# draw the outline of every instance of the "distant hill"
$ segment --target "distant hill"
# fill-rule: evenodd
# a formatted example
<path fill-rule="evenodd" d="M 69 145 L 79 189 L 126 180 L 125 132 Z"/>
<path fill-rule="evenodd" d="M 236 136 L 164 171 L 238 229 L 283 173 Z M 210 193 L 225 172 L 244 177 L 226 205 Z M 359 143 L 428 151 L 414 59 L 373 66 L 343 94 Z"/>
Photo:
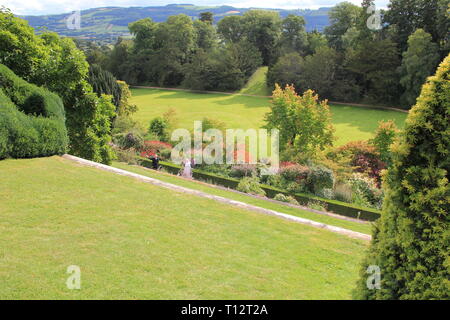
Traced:
<path fill-rule="evenodd" d="M 129 37 L 128 24 L 137 20 L 149 17 L 158 22 L 164 22 L 169 16 L 183 13 L 195 19 L 198 18 L 200 12 L 209 11 L 213 13 L 216 22 L 226 16 L 235 15 L 241 15 L 251 8 L 237 8 L 229 6 L 218 6 L 214 7 L 198 6 L 186 4 L 174 4 L 163 6 L 137 7 L 122 8 L 124 7 L 107 7 L 90 9 L 81 11 L 81 30 L 69 30 L 66 25 L 66 20 L 72 13 L 52 15 L 34 16 L 21 16 L 28 21 L 38 32 L 46 29 L 56 32 L 61 35 L 110 43 L 115 41 L 120 36 L 125 37 Z M 289 14 L 295 14 L 305 17 L 308 31 L 316 29 L 320 31 L 329 24 L 328 13 L 331 8 L 321 8 L 316 10 L 302 10 L 266 9 L 279 12 L 281 17 L 285 17 Z"/>

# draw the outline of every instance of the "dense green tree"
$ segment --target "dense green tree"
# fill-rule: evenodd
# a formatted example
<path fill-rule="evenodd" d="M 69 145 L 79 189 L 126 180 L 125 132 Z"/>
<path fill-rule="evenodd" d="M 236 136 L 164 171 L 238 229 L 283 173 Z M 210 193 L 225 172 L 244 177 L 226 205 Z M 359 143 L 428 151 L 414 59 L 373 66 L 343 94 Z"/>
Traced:
<path fill-rule="evenodd" d="M 280 151 L 288 149 L 300 158 L 306 159 L 315 157 L 326 147 L 332 145 L 334 128 L 331 123 L 331 114 L 328 105 L 326 101 L 319 101 L 319 97 L 311 90 L 306 91 L 302 96 L 297 95 L 293 86 L 288 86 L 283 90 L 277 84 L 273 94 L 271 110 L 266 116 L 266 128 L 271 129 L 278 129 L 280 133 Z"/>
<path fill-rule="evenodd" d="M 113 154 L 109 143 L 111 139 L 111 121 L 115 114 L 111 96 L 103 95 L 99 97 L 94 93 L 92 87 L 88 82 L 88 71 L 89 67 L 84 55 L 70 38 L 61 38 L 53 33 L 46 33 L 41 36 L 50 54 L 49 63 L 44 65 L 43 69 L 35 79 L 36 82 L 59 94 L 63 100 L 66 112 L 66 120 L 70 141 L 69 149 L 72 154 L 99 162 L 108 163 L 112 160 Z"/>
<path fill-rule="evenodd" d="M 111 49 L 110 46 L 106 45 L 99 46 L 98 44 L 92 41 L 81 39 L 73 39 L 79 49 L 83 51 L 86 57 L 86 61 L 91 65 L 95 64 L 100 66 L 104 69 L 107 69 L 109 57 L 111 53 Z"/>
<path fill-rule="evenodd" d="M 410 111 L 403 134 L 399 143 L 395 146 L 393 164 L 385 176 L 384 181 L 385 198 L 381 217 L 374 232 L 372 243 L 361 270 L 361 275 L 354 298 L 363 299 L 384 299 L 388 300 L 399 299 L 450 299 L 450 283 L 448 278 L 450 271 L 450 207 L 449 203 L 450 191 L 449 175 L 450 169 L 450 55 L 440 66 L 435 76 L 429 78 L 423 88 L 415 106 Z M 381 281 L 378 289 L 368 285 L 373 285 L 366 272 L 369 266 L 377 266 L 380 271 Z"/>
<path fill-rule="evenodd" d="M 215 28 L 209 22 L 205 22 L 200 20 L 196 20 L 195 22 L 194 20 L 194 26 L 196 34 L 196 39 L 197 43 L 196 46 L 204 50 L 209 50 L 215 47 L 217 43 L 217 37 Z"/>
<path fill-rule="evenodd" d="M 329 99 L 334 99 L 338 101 L 356 101 L 359 96 L 359 87 L 355 84 L 347 73 L 343 65 L 342 56 L 336 50 L 326 46 L 318 47 L 315 53 L 304 58 L 297 53 L 294 53 L 282 56 L 274 66 L 270 67 L 267 76 L 267 83 L 269 87 L 273 88 L 276 83 L 282 86 L 293 84 L 299 94 L 304 91 L 310 89 L 318 93 L 321 97 Z"/>
<path fill-rule="evenodd" d="M 42 40 L 34 34 L 34 30 L 30 27 L 26 21 L 14 16 L 9 10 L 0 7 L 0 63 L 9 67 L 17 75 L 23 79 L 30 80 L 36 73 L 39 69 L 41 65 L 48 57 L 45 51 L 45 46 Z"/>
<path fill-rule="evenodd" d="M 324 98 L 332 98 L 335 85 L 337 81 L 338 57 L 336 50 L 327 47 L 317 48 L 316 53 L 305 58 L 300 78 L 300 86 L 301 90 L 305 90 L 310 89 L 316 92 L 320 96 Z"/>
<path fill-rule="evenodd" d="M 111 72 L 117 79 L 123 80 L 131 84 L 137 84 L 138 75 L 140 74 L 139 70 L 133 72 L 132 54 L 133 42 L 130 40 L 126 40 L 120 37 L 112 50 L 107 63 L 107 70 Z"/>
<path fill-rule="evenodd" d="M 308 32 L 307 35 L 307 42 L 308 44 L 306 52 L 307 54 L 311 54 L 315 53 L 318 48 L 328 46 L 328 42 L 326 36 L 321 33 L 315 30 L 316 31 Z"/>
<path fill-rule="evenodd" d="M 394 121 L 390 120 L 388 121 L 380 121 L 376 131 L 375 136 L 370 142 L 376 149 L 380 155 L 380 159 L 389 166 L 392 164 L 392 153 L 390 149 L 399 133 L 399 131 Z"/>
<path fill-rule="evenodd" d="M 185 87 L 193 89 L 202 90 L 234 91 L 241 88 L 244 84 L 246 78 L 255 70 L 258 65 L 254 63 L 259 59 L 259 63 L 262 61 L 258 51 L 243 51 L 238 48 L 239 44 L 230 44 L 224 48 L 221 48 L 213 53 L 208 54 L 202 50 L 199 50 L 193 59 L 193 62 L 185 66 L 185 72 L 186 76 L 183 83 Z M 254 56 L 256 53 L 256 59 Z"/>
<path fill-rule="evenodd" d="M 184 66 L 185 77 L 183 82 L 183 86 L 190 89 L 201 90 L 215 90 L 220 84 L 220 76 L 217 72 L 218 67 L 218 63 L 216 59 L 210 55 L 207 54 L 203 49 L 199 49 L 196 54 L 193 58 L 192 62 Z"/>
<path fill-rule="evenodd" d="M 436 23 L 437 35 L 436 43 L 440 46 L 441 52 L 441 58 L 450 52 L 450 32 L 448 32 L 450 29 L 450 0 L 438 0 L 438 10 Z"/>
<path fill-rule="evenodd" d="M 130 100 L 132 96 L 131 92 L 127 83 L 123 81 L 119 80 L 117 80 L 117 84 L 119 85 L 121 91 L 120 96 L 120 100 L 119 105 L 116 112 L 118 117 L 119 116 L 129 116 L 137 111 L 137 106 L 130 103 Z"/>
<path fill-rule="evenodd" d="M 407 51 L 403 53 L 402 65 L 400 69 L 401 77 L 400 82 L 404 89 L 401 102 L 404 106 L 409 108 L 415 104 L 416 100 L 420 93 L 421 88 L 427 77 L 433 74 L 439 61 L 438 46 L 432 42 L 431 34 L 426 33 L 423 29 L 419 29 L 408 38 L 408 47 Z"/>
<path fill-rule="evenodd" d="M 298 53 L 289 53 L 279 58 L 277 63 L 273 66 L 269 68 L 267 75 L 267 83 L 270 88 L 274 88 L 276 84 L 283 87 L 287 85 L 293 85 L 297 88 L 302 88 L 300 83 L 304 64 L 304 60 L 302 56 Z"/>
<path fill-rule="evenodd" d="M 378 10 L 380 9 L 375 7 L 375 2 L 372 0 L 362 0 L 360 13 L 355 28 L 357 31 L 356 39 L 354 44 L 368 40 L 373 40 L 377 37 L 379 37 L 379 33 L 382 27 L 382 18 L 380 21 L 375 21 L 374 18 L 376 12 L 369 10 L 371 7 L 376 9 L 374 10 Z M 378 27 L 376 24 L 378 22 L 381 24 Z M 371 25 L 371 28 L 368 27 Z M 377 29 L 380 28 L 380 30 Z"/>
<path fill-rule="evenodd" d="M 129 24 L 129 28 L 130 32 L 134 37 L 134 50 L 138 51 L 146 49 L 154 49 L 156 45 L 155 42 L 157 24 L 153 22 L 151 18 L 145 18 L 140 20 L 139 20 Z"/>
<path fill-rule="evenodd" d="M 345 34 L 341 37 L 342 49 L 346 50 L 347 49 L 356 47 L 357 43 L 360 38 L 360 32 L 357 27 L 352 27 L 347 30 Z"/>
<path fill-rule="evenodd" d="M 88 76 L 88 64 L 82 51 L 78 49 L 71 38 L 60 38 L 56 33 L 45 33 L 40 36 L 35 35 L 33 29 L 26 24 L 22 19 L 16 17 L 9 12 L 0 10 L 0 61 L 23 78 L 34 84 L 45 87 L 59 95 L 63 100 L 66 116 L 66 124 L 70 141 L 69 150 L 72 154 L 96 161 L 108 163 L 112 160 L 112 153 L 108 144 L 110 140 L 110 122 L 114 114 L 114 106 L 108 97 L 98 97 L 93 93 L 92 86 L 87 82 Z"/>
<path fill-rule="evenodd" d="M 397 70 L 400 65 L 399 53 L 396 44 L 389 39 L 379 40 L 368 39 L 359 44 L 356 49 L 347 51 L 347 69 L 356 74 L 357 80 L 361 87 L 363 97 L 369 102 L 392 104 L 398 104 L 399 82 Z"/>
<path fill-rule="evenodd" d="M 187 15 L 182 14 L 169 17 L 166 22 L 159 24 L 156 39 L 158 45 L 158 51 L 153 60 L 153 64 L 157 64 L 157 83 L 160 85 L 179 85 L 183 79 L 182 66 L 190 61 L 196 48 L 196 34 L 193 22 Z"/>
<path fill-rule="evenodd" d="M 282 49 L 288 52 L 294 51 L 297 52 L 303 52 L 306 50 L 308 43 L 308 38 L 305 26 L 306 22 L 304 18 L 296 15 L 290 14 L 282 21 L 282 33 L 280 42 Z"/>
<path fill-rule="evenodd" d="M 222 19 L 218 22 L 217 31 L 218 33 L 225 42 L 229 42 L 234 43 L 240 41 L 245 34 L 243 16 L 227 16 Z"/>
<path fill-rule="evenodd" d="M 263 60 L 261 54 L 257 48 L 250 42 L 245 39 L 233 44 L 229 44 L 227 48 L 228 54 L 233 60 L 237 68 L 238 68 L 243 72 L 243 76 L 246 78 L 250 77 L 258 67 L 262 66 Z"/>
<path fill-rule="evenodd" d="M 281 34 L 281 19 L 278 13 L 276 12 L 260 10 L 250 10 L 245 13 L 243 17 L 244 31 L 247 39 L 257 47 L 262 56 L 264 65 L 270 65 L 276 62 L 278 49 L 277 46 L 279 42 Z"/>
<path fill-rule="evenodd" d="M 324 32 L 326 36 L 331 47 L 332 47 L 340 51 L 343 47 L 342 38 L 351 27 L 356 27 L 361 12 L 361 8 L 349 2 L 342 2 L 331 9 L 329 13 L 330 26 L 326 27 Z"/>
<path fill-rule="evenodd" d="M 433 42 L 440 44 L 442 48 L 446 47 L 446 42 L 448 42 L 449 36 L 448 28 L 450 24 L 448 11 L 449 7 L 449 0 L 391 0 L 388 6 L 389 8 L 385 15 L 385 22 L 392 26 L 395 26 L 395 31 L 398 43 L 401 51 L 406 51 L 407 47 L 407 42 L 410 35 L 420 28 L 424 29 L 424 31 L 432 35 Z"/>

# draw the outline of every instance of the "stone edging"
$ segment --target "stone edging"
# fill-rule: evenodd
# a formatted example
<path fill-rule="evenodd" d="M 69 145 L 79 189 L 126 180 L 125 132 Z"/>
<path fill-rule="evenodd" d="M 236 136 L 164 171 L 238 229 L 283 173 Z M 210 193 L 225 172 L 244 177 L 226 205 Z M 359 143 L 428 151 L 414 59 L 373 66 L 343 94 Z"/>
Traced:
<path fill-rule="evenodd" d="M 241 192 L 234 189 L 228 188 L 223 186 L 212 184 L 207 183 L 203 181 L 190 179 L 180 176 L 176 176 L 176 178 L 197 183 L 208 187 L 229 192 L 235 193 L 241 195 L 247 196 L 255 199 L 262 200 L 276 204 L 306 211 L 317 214 L 328 216 L 336 219 L 348 221 L 357 223 L 362 224 L 370 224 L 371 222 L 345 216 L 329 212 L 312 209 L 308 207 L 275 200 L 270 198 Z M 155 171 L 146 167 L 137 165 L 133 165 L 134 167 L 145 170 Z M 156 171 L 160 174 L 175 177 L 173 174 L 162 171 Z"/>
<path fill-rule="evenodd" d="M 251 205 L 241 202 L 214 195 L 168 183 L 152 178 L 102 164 L 91 161 L 66 154 L 63 158 L 106 171 L 134 178 L 140 181 L 148 183 L 168 189 L 180 192 L 214 200 L 223 203 L 248 210 L 282 218 L 294 222 L 326 230 L 353 238 L 367 241 L 371 240 L 371 236 L 366 234 L 342 228 L 321 223 L 307 219 L 302 218 L 267 209 Z"/>

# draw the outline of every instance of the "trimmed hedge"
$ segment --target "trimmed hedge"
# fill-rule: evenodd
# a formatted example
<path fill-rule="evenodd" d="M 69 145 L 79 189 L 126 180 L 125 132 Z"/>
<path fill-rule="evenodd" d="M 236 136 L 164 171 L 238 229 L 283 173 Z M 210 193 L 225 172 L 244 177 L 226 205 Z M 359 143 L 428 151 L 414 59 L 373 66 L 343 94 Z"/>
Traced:
<path fill-rule="evenodd" d="M 65 153 L 68 145 L 68 139 L 67 130 L 65 124 L 65 118 L 64 107 L 61 99 L 56 95 L 44 89 L 28 83 L 14 74 L 12 71 L 5 66 L 0 64 L 0 159 L 11 157 L 12 158 L 28 158 L 44 156 L 48 156 Z"/>
<path fill-rule="evenodd" d="M 328 211 L 345 216 L 359 219 L 367 221 L 375 221 L 381 216 L 379 211 L 363 208 L 335 200 L 330 200 L 305 194 L 296 193 L 294 194 L 266 185 L 261 184 L 261 188 L 265 191 L 267 197 L 271 198 L 275 198 L 277 194 L 281 194 L 294 197 L 300 204 L 305 205 L 311 201 L 315 201 L 326 207 Z M 232 189 L 237 189 L 240 180 L 220 176 L 193 169 L 193 177 L 198 180 L 206 181 Z M 160 165 L 170 173 L 177 174 L 180 172 L 181 167 L 171 163 L 161 161 Z M 141 165 L 148 168 L 152 168 L 151 160 L 140 158 L 139 161 Z"/>

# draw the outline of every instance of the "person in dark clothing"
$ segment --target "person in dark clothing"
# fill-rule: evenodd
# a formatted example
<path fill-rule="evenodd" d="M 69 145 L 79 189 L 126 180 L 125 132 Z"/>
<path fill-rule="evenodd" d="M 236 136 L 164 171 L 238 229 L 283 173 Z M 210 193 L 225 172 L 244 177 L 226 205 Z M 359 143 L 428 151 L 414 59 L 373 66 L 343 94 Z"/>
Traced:
<path fill-rule="evenodd" d="M 159 168 L 159 163 L 160 159 L 158 155 L 158 151 L 153 157 L 151 157 L 152 164 L 152 168 L 155 170 L 158 170 Z"/>

